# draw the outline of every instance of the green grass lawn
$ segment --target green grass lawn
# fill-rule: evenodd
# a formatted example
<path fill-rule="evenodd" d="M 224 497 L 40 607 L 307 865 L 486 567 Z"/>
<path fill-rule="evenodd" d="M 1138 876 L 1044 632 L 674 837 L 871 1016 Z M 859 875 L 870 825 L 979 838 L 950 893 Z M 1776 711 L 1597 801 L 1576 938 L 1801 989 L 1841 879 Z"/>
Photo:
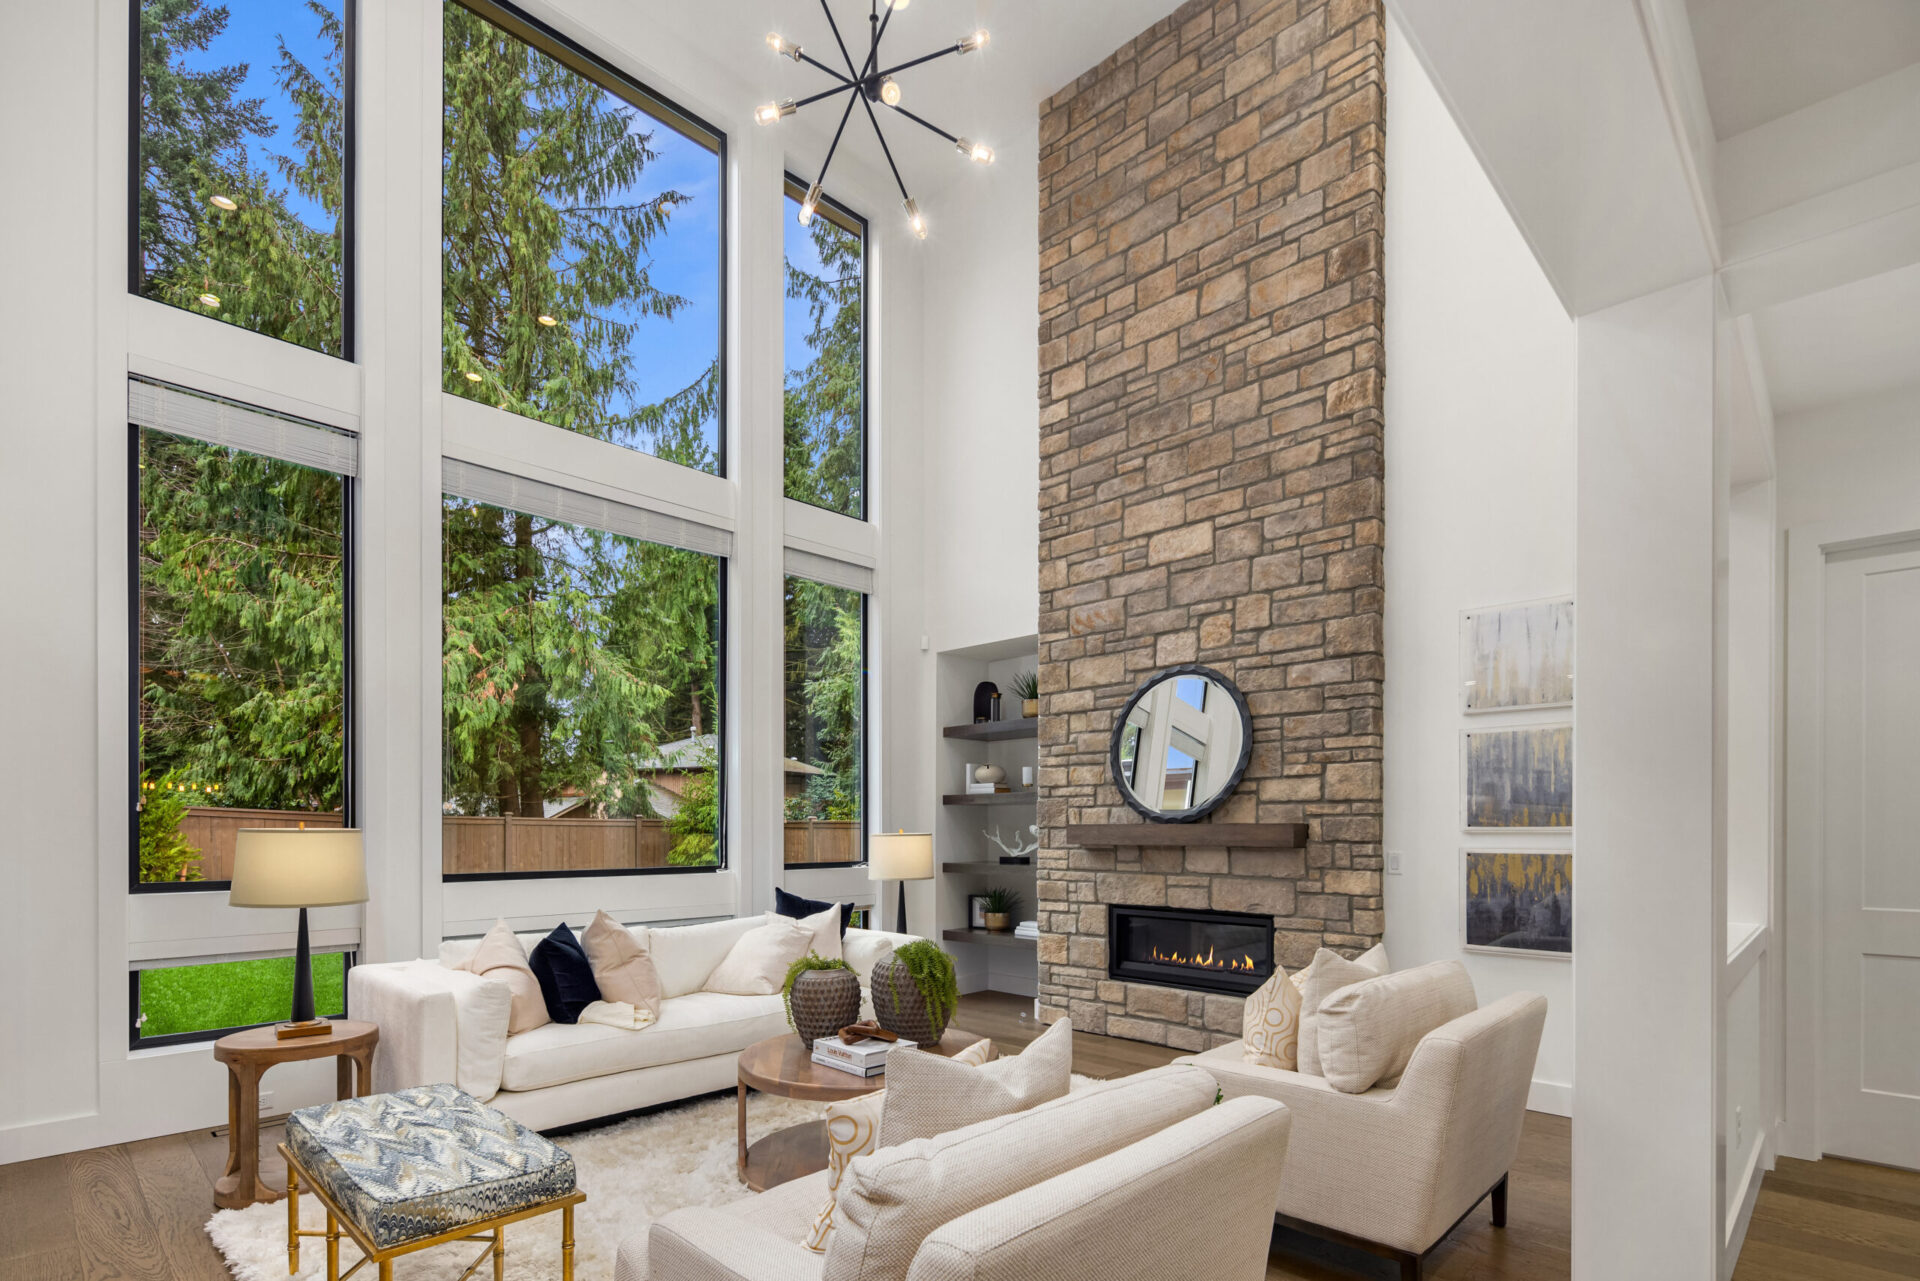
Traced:
<path fill-rule="evenodd" d="M 294 962 L 292 956 L 147 970 L 140 973 L 140 1010 L 146 1017 L 139 1032 L 143 1038 L 245 1026 L 289 1019 L 291 1012 Z M 345 955 L 340 952 L 312 956 L 315 1009 L 322 1016 L 344 1012 Z"/>

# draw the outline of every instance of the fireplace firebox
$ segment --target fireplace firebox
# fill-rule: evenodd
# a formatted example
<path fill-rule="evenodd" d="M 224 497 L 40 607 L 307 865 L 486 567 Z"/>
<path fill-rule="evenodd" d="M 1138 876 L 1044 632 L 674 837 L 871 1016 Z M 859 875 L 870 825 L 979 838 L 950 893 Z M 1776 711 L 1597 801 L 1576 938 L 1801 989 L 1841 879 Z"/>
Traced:
<path fill-rule="evenodd" d="M 1259 988 L 1273 973 L 1273 919 L 1269 916 L 1233 912 L 1108 905 L 1109 975 L 1114 978 L 1203 991 L 1248 994 Z"/>

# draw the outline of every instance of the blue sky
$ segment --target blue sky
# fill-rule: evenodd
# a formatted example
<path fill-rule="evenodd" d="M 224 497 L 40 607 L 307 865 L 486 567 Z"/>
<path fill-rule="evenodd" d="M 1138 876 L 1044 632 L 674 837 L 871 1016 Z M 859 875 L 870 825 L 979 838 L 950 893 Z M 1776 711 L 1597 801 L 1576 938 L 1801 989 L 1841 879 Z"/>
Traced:
<path fill-rule="evenodd" d="M 275 186 L 284 189 L 289 208 L 308 225 L 323 230 L 331 227 L 319 205 L 287 187 L 269 157 L 290 155 L 298 116 L 290 99 L 276 82 L 281 38 L 289 51 L 315 74 L 322 74 L 324 50 L 318 38 L 318 21 L 299 0 L 229 0 L 227 26 L 204 50 L 188 53 L 180 60 L 195 71 L 246 63 L 247 76 L 235 97 L 261 99 L 264 112 L 276 128 L 271 137 L 250 141 L 248 147 L 253 166 L 267 171 Z"/>

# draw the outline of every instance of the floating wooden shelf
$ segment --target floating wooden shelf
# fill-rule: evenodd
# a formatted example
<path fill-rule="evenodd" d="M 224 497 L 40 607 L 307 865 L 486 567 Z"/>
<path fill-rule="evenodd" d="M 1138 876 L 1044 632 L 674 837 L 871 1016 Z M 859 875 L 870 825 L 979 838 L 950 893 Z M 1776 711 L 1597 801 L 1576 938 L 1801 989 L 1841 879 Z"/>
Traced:
<path fill-rule="evenodd" d="M 1038 717 L 946 726 L 943 730 L 944 738 L 990 742 L 1023 738 L 1037 737 Z"/>
<path fill-rule="evenodd" d="M 944 805 L 1032 805 L 1036 803 L 1037 791 L 1029 789 L 1019 792 L 943 795 L 941 799 Z"/>
<path fill-rule="evenodd" d="M 983 861 L 947 861 L 942 863 L 942 870 L 947 873 L 960 874 L 975 874 L 994 871 L 1034 872 L 1036 865 L 1032 863 L 1016 864 L 1001 863 L 995 860 Z"/>
<path fill-rule="evenodd" d="M 1036 949 L 1036 940 L 1021 938 L 1010 932 L 998 932 L 961 928 L 952 928 L 942 930 L 942 938 L 946 941 L 979 943 L 990 946 L 1028 950 Z"/>
<path fill-rule="evenodd" d="M 1098 849 L 1121 846 L 1181 847 L 1302 848 L 1307 842 L 1307 825 L 1302 823 L 1215 824 L 1217 823 L 1145 823 L 1069 825 L 1066 830 L 1066 844 Z"/>

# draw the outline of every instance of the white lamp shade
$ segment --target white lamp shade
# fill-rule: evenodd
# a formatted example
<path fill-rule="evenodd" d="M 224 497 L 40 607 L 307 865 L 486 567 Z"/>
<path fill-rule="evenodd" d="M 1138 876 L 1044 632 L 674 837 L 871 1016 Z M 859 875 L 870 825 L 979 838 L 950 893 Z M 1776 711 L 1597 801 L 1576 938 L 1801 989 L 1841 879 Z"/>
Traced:
<path fill-rule="evenodd" d="M 916 880 L 931 879 L 934 874 L 933 844 L 931 833 L 875 833 L 869 837 L 869 876 L 871 880 Z"/>
<path fill-rule="evenodd" d="M 273 828 L 238 830 L 229 897 L 230 906 L 262 908 L 320 907 L 364 902 L 368 897 L 362 834 L 358 829 L 322 828 Z"/>

